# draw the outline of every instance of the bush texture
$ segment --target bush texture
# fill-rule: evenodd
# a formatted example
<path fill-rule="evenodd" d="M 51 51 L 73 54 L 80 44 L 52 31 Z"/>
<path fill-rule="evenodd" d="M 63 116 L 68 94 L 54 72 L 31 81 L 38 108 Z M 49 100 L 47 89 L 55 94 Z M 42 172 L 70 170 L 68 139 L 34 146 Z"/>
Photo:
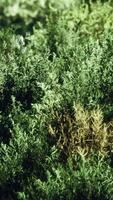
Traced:
<path fill-rule="evenodd" d="M 61 0 L 57 1 L 53 0 L 1 0 L 0 3 L 0 200 L 7 200 L 79 200 L 113 200 L 113 55 L 113 3 L 109 0 Z"/>

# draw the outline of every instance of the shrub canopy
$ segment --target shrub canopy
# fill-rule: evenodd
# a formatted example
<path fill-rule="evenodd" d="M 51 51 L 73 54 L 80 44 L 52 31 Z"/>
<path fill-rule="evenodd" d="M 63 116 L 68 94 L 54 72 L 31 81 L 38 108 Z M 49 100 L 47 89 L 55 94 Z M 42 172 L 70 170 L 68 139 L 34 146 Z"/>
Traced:
<path fill-rule="evenodd" d="M 94 199 L 113 200 L 113 106 L 113 5 L 112 1 L 90 0 L 61 0 L 57 1 L 53 0 L 1 0 L 0 3 L 0 196 L 1 200 L 42 200 L 64 199 L 68 200 L 85 199 L 89 200 Z"/>

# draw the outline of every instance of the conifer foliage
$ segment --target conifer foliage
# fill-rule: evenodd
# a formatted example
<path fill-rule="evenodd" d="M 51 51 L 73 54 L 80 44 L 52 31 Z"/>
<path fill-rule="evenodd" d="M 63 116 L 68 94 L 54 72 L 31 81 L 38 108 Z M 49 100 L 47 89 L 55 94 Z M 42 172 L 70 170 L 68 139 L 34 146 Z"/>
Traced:
<path fill-rule="evenodd" d="M 79 200 L 113 200 L 113 4 L 112 0 L 57 0 L 0 0 L 0 200 Z"/>

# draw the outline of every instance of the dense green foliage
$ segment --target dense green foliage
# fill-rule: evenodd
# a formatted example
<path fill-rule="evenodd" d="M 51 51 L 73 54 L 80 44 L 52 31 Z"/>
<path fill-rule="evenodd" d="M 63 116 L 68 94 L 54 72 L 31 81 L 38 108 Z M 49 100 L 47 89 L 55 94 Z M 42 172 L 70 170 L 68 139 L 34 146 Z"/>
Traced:
<path fill-rule="evenodd" d="M 57 0 L 0 0 L 0 200 L 90 200 L 113 200 L 113 5 L 112 0 Z"/>

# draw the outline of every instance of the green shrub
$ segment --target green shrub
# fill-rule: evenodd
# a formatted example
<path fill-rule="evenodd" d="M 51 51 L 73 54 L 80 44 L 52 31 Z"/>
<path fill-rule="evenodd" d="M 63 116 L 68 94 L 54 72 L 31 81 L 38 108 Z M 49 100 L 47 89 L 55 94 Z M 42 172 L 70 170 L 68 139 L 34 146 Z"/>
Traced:
<path fill-rule="evenodd" d="M 90 0 L 61 0 L 57 1 L 53 0 L 34 0 L 30 1 L 24 0 L 1 0 L 0 3 L 0 103 L 0 200 L 42 200 L 65 199 L 69 200 L 78 199 L 85 199 L 89 200 L 94 199 L 112 200 L 113 186 L 113 128 L 113 104 L 112 100 L 113 94 L 113 60 L 112 56 L 113 48 L 113 10 L 112 1 Z"/>

